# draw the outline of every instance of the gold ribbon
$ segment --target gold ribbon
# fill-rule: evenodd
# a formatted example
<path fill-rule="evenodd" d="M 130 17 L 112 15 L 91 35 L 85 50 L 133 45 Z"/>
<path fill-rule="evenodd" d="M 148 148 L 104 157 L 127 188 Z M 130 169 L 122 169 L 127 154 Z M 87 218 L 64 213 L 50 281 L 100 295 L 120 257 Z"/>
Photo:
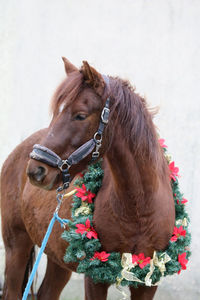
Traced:
<path fill-rule="evenodd" d="M 65 194 L 64 193 L 63 199 L 67 198 L 73 195 L 77 190 L 75 189 L 71 191 Z"/>
<path fill-rule="evenodd" d="M 129 281 L 133 281 L 137 282 L 144 283 L 144 282 L 140 280 L 140 279 L 135 276 L 133 272 L 131 272 L 129 271 L 137 265 L 137 263 L 132 263 L 132 254 L 130 253 L 123 253 L 121 263 L 123 268 L 121 272 L 122 278 L 123 279 L 125 279 Z"/>
<path fill-rule="evenodd" d="M 158 257 L 156 251 L 154 251 L 153 260 L 154 265 L 158 267 L 163 277 L 165 270 L 166 272 L 166 269 L 165 264 L 171 260 L 170 256 L 165 252 Z"/>
<path fill-rule="evenodd" d="M 121 272 L 122 278 L 118 279 L 118 283 L 117 281 L 118 286 L 124 278 L 125 279 L 129 281 L 133 281 L 141 283 L 143 283 L 147 286 L 151 286 L 156 285 L 160 282 L 160 280 L 154 284 L 152 284 L 152 280 L 151 277 L 154 271 L 156 265 L 158 267 L 162 275 L 163 276 L 166 269 L 165 264 L 171 260 L 171 259 L 167 253 L 165 252 L 158 257 L 156 251 L 154 251 L 153 257 L 150 261 L 150 269 L 145 278 L 145 282 L 136 277 L 134 273 L 129 271 L 137 265 L 137 263 L 132 263 L 132 254 L 130 253 L 123 253 L 121 263 L 123 268 Z"/>
<path fill-rule="evenodd" d="M 121 294 L 122 294 L 123 298 L 120 300 L 128 300 L 129 298 L 125 291 L 124 291 L 120 285 L 121 284 L 117 282 L 116 287 Z M 120 282 L 123 280 L 118 278 L 116 279 L 119 280 Z"/>
<path fill-rule="evenodd" d="M 178 219 L 176 222 L 177 227 L 179 225 L 183 225 L 181 226 L 187 227 L 188 223 L 187 218 L 183 218 L 185 219 Z"/>
<path fill-rule="evenodd" d="M 170 163 L 172 160 L 172 159 L 171 155 L 167 154 L 165 154 L 165 157 L 169 165 Z"/>
<path fill-rule="evenodd" d="M 75 216 L 77 217 L 80 215 L 78 214 L 87 215 L 91 213 L 91 209 L 89 207 L 88 203 L 84 202 L 82 202 L 81 206 L 75 210 Z M 76 190 L 78 189 L 75 189 L 71 191 L 65 194 L 64 193 L 63 199 L 65 199 L 71 196 L 78 191 Z"/>
<path fill-rule="evenodd" d="M 87 215 L 91 213 L 91 210 L 88 204 L 89 203 L 83 202 L 82 202 L 81 206 L 75 210 L 75 216 L 77 217 L 80 215 L 78 214 Z"/>
<path fill-rule="evenodd" d="M 152 275 L 155 268 L 154 265 L 154 261 L 152 258 L 150 261 L 150 270 L 147 274 L 145 278 L 145 285 L 150 287 L 151 285 L 152 287 L 152 282 L 151 275 Z M 154 252 L 155 254 L 155 251 Z"/>
<path fill-rule="evenodd" d="M 171 260 L 170 256 L 165 252 L 158 257 L 156 251 L 154 251 L 153 258 L 150 262 L 150 270 L 147 274 L 145 278 L 145 285 L 148 286 L 152 286 L 152 284 L 151 275 L 152 275 L 156 265 L 159 269 L 162 275 L 163 276 L 166 269 L 165 264 Z M 157 285 L 160 281 L 160 280 L 154 284 L 155 285 Z"/>

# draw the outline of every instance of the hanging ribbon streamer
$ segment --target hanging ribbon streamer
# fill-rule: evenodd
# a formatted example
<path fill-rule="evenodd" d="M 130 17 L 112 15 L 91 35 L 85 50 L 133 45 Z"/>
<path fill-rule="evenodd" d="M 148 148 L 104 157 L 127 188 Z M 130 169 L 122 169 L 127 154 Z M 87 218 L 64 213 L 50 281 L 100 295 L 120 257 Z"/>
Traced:
<path fill-rule="evenodd" d="M 128 300 L 129 298 L 125 291 L 124 291 L 120 285 L 120 284 L 117 283 L 116 286 L 117 290 L 122 294 L 123 298 L 120 300 Z"/>
<path fill-rule="evenodd" d="M 154 251 L 153 259 L 153 263 L 155 267 L 156 265 L 159 269 L 163 277 L 164 275 L 164 273 L 166 270 L 165 264 L 171 260 L 170 256 L 165 252 L 160 255 L 160 257 L 158 257 L 156 251 Z"/>
<path fill-rule="evenodd" d="M 130 271 L 133 267 L 134 269 L 137 264 L 138 263 L 132 263 L 132 254 L 130 253 L 123 253 L 121 263 L 123 268 L 121 272 L 122 278 L 123 279 L 125 279 L 129 281 L 133 281 L 143 283 L 143 281 L 142 281 L 135 276 L 133 272 L 130 272 Z"/>
<path fill-rule="evenodd" d="M 167 253 L 165 251 L 159 258 L 157 255 L 156 251 L 154 251 L 153 258 L 150 262 L 150 270 L 147 274 L 145 278 L 145 285 L 147 286 L 151 286 L 158 285 L 158 284 L 161 280 L 158 281 L 154 284 L 152 284 L 152 280 L 151 277 L 154 271 L 156 265 L 158 267 L 162 275 L 161 279 L 163 277 L 164 275 L 164 273 L 166 270 L 165 264 L 171 260 L 171 259 Z"/>

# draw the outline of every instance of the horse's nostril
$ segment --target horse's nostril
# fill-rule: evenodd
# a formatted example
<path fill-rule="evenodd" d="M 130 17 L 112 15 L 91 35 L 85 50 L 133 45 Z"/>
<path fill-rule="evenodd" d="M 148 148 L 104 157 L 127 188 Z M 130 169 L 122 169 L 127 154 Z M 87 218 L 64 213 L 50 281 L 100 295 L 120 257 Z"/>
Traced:
<path fill-rule="evenodd" d="M 37 170 L 34 175 L 34 178 L 37 180 L 35 181 L 41 182 L 46 175 L 46 169 L 44 167 L 40 166 L 37 168 Z"/>

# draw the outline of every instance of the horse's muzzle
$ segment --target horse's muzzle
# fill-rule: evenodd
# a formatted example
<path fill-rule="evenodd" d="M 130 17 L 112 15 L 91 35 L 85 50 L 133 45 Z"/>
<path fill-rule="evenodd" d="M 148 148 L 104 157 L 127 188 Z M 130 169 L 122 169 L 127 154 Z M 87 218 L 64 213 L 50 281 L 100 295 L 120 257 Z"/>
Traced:
<path fill-rule="evenodd" d="M 43 166 L 38 166 L 37 168 L 30 170 L 30 168 L 27 168 L 27 174 L 30 179 L 35 181 L 39 183 L 42 182 L 42 181 L 46 175 L 47 171 Z"/>
<path fill-rule="evenodd" d="M 32 184 L 41 188 L 43 188 L 47 190 L 50 190 L 57 187 L 58 183 L 60 180 L 60 171 L 54 168 L 51 169 L 53 170 L 49 170 L 50 167 L 40 162 L 30 159 L 28 163 L 26 171 L 27 175 L 28 176 L 31 183 Z"/>

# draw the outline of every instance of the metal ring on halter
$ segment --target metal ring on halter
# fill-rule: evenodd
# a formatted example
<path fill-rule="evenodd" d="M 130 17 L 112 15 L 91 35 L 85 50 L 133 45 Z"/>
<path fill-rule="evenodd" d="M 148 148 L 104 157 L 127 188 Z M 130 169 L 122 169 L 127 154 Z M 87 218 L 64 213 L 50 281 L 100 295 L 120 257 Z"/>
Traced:
<path fill-rule="evenodd" d="M 97 144 L 101 144 L 102 140 L 102 134 L 98 132 L 97 131 L 94 135 L 94 139 Z M 96 138 L 99 136 L 101 138 Z"/>
<path fill-rule="evenodd" d="M 59 169 L 63 172 L 65 170 L 70 168 L 71 166 L 68 161 L 69 160 L 62 160 L 62 164 L 57 166 L 59 167 Z"/>

